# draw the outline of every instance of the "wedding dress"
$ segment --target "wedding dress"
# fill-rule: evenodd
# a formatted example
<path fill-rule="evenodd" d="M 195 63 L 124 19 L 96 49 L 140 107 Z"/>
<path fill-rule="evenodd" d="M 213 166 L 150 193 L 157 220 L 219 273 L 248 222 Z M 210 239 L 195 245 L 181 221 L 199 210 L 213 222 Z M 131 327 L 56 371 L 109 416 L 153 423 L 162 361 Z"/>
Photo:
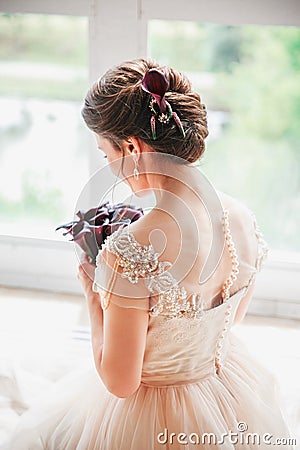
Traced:
<path fill-rule="evenodd" d="M 224 208 L 221 219 L 231 268 L 223 283 L 221 291 L 223 300 L 204 307 L 203 296 L 189 292 L 183 282 L 179 283 L 169 269 L 170 263 L 160 260 L 152 245 L 141 245 L 130 230 L 130 226 L 122 226 L 107 239 L 103 247 L 117 255 L 122 272 L 118 282 L 131 293 L 126 304 L 119 303 L 124 307 L 148 308 L 149 314 L 149 324 L 140 386 L 135 393 L 127 398 L 119 398 L 107 391 L 93 366 L 63 377 L 23 415 L 5 449 L 10 450 L 121 450 L 206 449 L 215 448 L 225 450 L 274 448 L 277 439 L 289 439 L 290 435 L 280 407 L 277 382 L 273 375 L 254 358 L 232 331 L 233 320 L 239 304 L 248 291 L 267 254 L 267 245 L 251 211 L 243 216 L 243 221 L 234 221 L 233 214 Z M 108 308 L 110 300 L 108 281 L 98 253 L 94 289 L 99 292 L 102 308 Z M 243 238 L 236 247 L 242 222 L 248 226 Z M 249 244 L 253 248 L 254 260 L 247 259 Z M 151 295 L 145 298 L 145 291 L 157 297 L 157 301 L 151 303 Z M 284 449 L 292 449 L 293 445 L 285 445 Z"/>

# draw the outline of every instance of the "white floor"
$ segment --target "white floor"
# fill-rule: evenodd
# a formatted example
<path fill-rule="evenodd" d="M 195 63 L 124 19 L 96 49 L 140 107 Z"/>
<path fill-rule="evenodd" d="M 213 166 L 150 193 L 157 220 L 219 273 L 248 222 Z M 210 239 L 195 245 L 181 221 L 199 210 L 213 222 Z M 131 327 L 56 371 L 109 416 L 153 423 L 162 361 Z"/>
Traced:
<path fill-rule="evenodd" d="M 88 315 L 84 297 L 38 291 L 12 289 L 1 287 L 0 292 L 0 382 L 7 363 L 11 358 L 24 374 L 24 380 L 29 373 L 31 381 L 33 373 L 36 378 L 35 394 L 45 388 L 45 384 L 52 382 L 74 368 L 83 366 L 87 360 L 91 361 L 92 355 L 90 340 Z M 276 377 L 279 385 L 282 409 L 288 423 L 293 438 L 297 438 L 298 446 L 300 442 L 300 385 L 299 381 L 300 369 L 300 327 L 299 321 L 275 319 L 247 315 L 242 324 L 235 326 L 234 332 L 245 341 L 252 353 L 269 368 Z M 30 382 L 22 394 L 25 399 L 32 395 Z M 5 422 L 6 418 L 0 414 L 0 420 Z"/>

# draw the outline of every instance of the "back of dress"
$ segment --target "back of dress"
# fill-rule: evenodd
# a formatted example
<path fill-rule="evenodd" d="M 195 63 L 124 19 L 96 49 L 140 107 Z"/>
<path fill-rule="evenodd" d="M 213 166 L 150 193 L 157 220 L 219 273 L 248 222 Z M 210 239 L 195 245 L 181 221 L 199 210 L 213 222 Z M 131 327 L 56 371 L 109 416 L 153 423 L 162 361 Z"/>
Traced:
<path fill-rule="evenodd" d="M 254 214 L 241 204 L 225 194 L 219 193 L 223 207 L 218 221 L 224 237 L 224 248 L 218 263 L 208 278 L 200 286 L 198 280 L 209 246 L 202 251 L 196 252 L 203 255 L 191 264 L 185 264 L 192 260 L 192 242 L 186 240 L 185 248 L 181 250 L 182 258 L 177 264 L 161 258 L 161 252 L 157 251 L 159 246 L 155 241 L 148 245 L 143 245 L 137 241 L 129 226 L 122 227 L 108 238 L 103 248 L 117 255 L 117 264 L 122 268 L 120 272 L 111 273 L 103 262 L 99 253 L 94 289 L 101 293 L 102 308 L 108 308 L 111 292 L 120 294 L 120 306 L 149 309 L 149 322 L 141 383 L 152 385 L 171 385 L 201 380 L 213 374 L 219 374 L 228 350 L 227 334 L 231 327 L 239 303 L 246 294 L 267 253 L 267 246 L 257 226 Z M 201 234 L 206 234 L 204 219 Z M 184 276 L 180 271 L 184 268 Z M 116 303 L 118 297 L 113 296 Z M 127 297 L 126 304 L 123 296 Z M 188 265 L 190 270 L 185 270 Z"/>
<path fill-rule="evenodd" d="M 254 359 L 239 339 L 230 331 L 237 308 L 249 289 L 267 254 L 267 246 L 258 227 L 253 213 L 234 199 L 220 193 L 222 206 L 220 215 L 217 209 L 214 221 L 224 237 L 224 246 L 217 263 L 204 279 L 199 281 L 199 275 L 205 264 L 205 257 L 211 254 L 207 246 L 208 226 L 201 215 L 201 233 L 205 238 L 200 246 L 195 248 L 194 234 L 189 233 L 189 221 L 182 219 L 183 234 L 180 256 L 177 261 L 161 255 L 171 255 L 178 243 L 170 222 L 163 230 L 170 241 L 162 253 L 158 240 L 153 239 L 151 244 L 141 243 L 142 235 L 137 239 L 130 226 L 124 226 L 108 238 L 104 246 L 106 250 L 117 255 L 114 270 L 109 270 L 99 254 L 95 278 L 94 289 L 100 293 L 102 307 L 107 309 L 111 300 L 120 306 L 147 310 L 149 314 L 148 331 L 139 390 L 118 408 L 119 414 L 114 413 L 114 423 L 126 423 L 126 433 L 110 424 L 105 429 L 105 435 L 110 436 L 103 448 L 136 449 L 191 449 L 198 445 L 204 449 L 216 448 L 222 450 L 269 448 L 278 439 L 289 439 L 289 432 L 279 407 L 277 386 L 275 377 Z"/>

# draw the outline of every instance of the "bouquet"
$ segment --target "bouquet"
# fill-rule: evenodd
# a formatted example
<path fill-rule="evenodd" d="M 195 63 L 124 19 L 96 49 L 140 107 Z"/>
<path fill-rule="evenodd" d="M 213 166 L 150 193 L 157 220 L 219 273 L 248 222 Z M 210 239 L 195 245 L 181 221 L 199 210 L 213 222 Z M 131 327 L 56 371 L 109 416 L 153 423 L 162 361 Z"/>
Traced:
<path fill-rule="evenodd" d="M 64 236 L 70 234 L 73 238 L 69 240 L 78 244 L 85 254 L 89 257 L 92 264 L 96 265 L 96 258 L 99 251 L 107 236 L 111 235 L 115 231 L 123 224 L 129 224 L 137 220 L 144 215 L 142 208 L 137 208 L 133 205 L 121 203 L 112 206 L 108 201 L 98 207 L 90 209 L 86 211 L 79 210 L 76 214 L 79 219 L 59 226 L 54 230 L 56 231 L 63 228 L 68 231 L 63 233 Z"/>

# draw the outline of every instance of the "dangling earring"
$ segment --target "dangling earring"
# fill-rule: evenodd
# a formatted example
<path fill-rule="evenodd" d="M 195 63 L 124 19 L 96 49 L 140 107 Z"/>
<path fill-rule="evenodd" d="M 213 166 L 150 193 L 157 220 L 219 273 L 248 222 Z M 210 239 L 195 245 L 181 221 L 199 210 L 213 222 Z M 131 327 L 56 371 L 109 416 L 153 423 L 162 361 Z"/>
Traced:
<path fill-rule="evenodd" d="M 134 162 L 135 166 L 133 174 L 134 174 L 134 177 L 137 181 L 139 177 L 138 164 L 137 159 L 138 158 L 134 157 Z"/>

